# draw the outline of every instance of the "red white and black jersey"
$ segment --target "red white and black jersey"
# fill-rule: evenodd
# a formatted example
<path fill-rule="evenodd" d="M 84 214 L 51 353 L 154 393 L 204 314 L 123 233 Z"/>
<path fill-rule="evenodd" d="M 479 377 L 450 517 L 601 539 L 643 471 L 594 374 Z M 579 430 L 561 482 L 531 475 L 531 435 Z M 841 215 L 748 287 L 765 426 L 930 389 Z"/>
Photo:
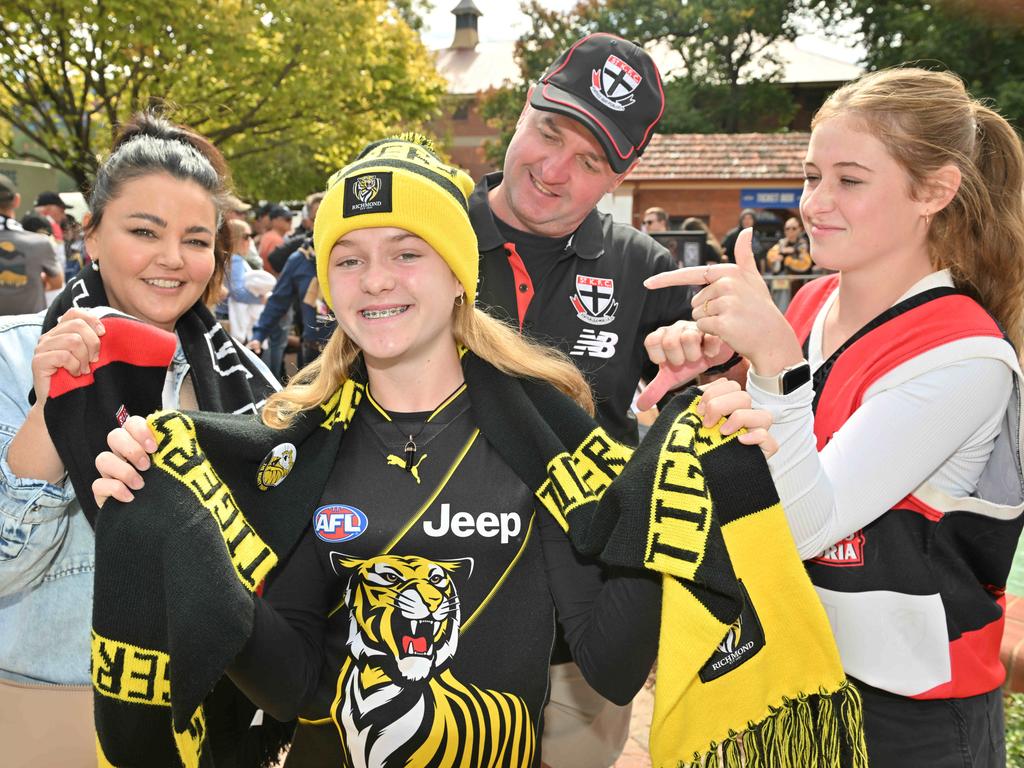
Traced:
<path fill-rule="evenodd" d="M 973 496 L 955 499 L 926 482 L 872 522 L 807 563 L 807 569 L 826 608 L 847 673 L 875 687 L 901 695 L 923 699 L 962 698 L 990 692 L 1003 683 L 1004 671 L 999 659 L 1006 580 L 1024 520 L 1024 481 L 1021 476 L 1021 375 L 1015 354 L 995 321 L 977 302 L 950 287 L 931 288 L 902 300 L 855 334 L 814 372 L 814 431 L 820 451 L 858 408 L 872 384 L 911 359 L 961 340 L 996 340 L 1001 358 L 1014 373 L 1015 384 L 1003 427 Z M 837 286 L 838 276 L 830 276 L 809 283 L 794 300 L 786 314 L 800 341 L 806 345 L 812 326 Z M 879 439 L 884 439 L 884 425 L 879 426 Z"/>
<path fill-rule="evenodd" d="M 589 381 L 594 391 L 598 422 L 616 439 L 631 446 L 637 443 L 637 424 L 629 409 L 640 378 L 650 379 L 657 370 L 650 365 L 643 344 L 646 335 L 658 328 L 691 317 L 690 290 L 684 287 L 648 291 L 642 281 L 655 274 L 677 268 L 669 252 L 648 236 L 627 225 L 615 223 L 609 215 L 593 210 L 557 252 L 542 259 L 532 252 L 539 238 L 498 225 L 488 201 L 488 192 L 500 183 L 503 175 L 494 172 L 481 179 L 469 201 L 470 218 L 479 241 L 480 259 L 478 306 L 539 341 L 556 347 L 571 357 Z"/>

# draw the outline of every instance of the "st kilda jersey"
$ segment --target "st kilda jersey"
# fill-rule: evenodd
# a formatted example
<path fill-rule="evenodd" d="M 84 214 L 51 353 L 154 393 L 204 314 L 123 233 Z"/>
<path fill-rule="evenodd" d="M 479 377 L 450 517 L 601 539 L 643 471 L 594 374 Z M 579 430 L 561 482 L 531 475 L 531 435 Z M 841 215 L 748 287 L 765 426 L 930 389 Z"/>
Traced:
<path fill-rule="evenodd" d="M 972 299 L 949 287 L 935 287 L 904 299 L 857 332 L 814 372 L 814 431 L 820 451 L 860 405 L 871 384 L 910 359 L 958 340 L 975 342 L 978 355 L 998 357 L 1014 372 L 1014 388 L 1001 431 L 973 496 L 954 499 L 926 482 L 868 525 L 805 564 L 830 620 L 845 670 L 851 676 L 892 693 L 923 699 L 960 698 L 986 693 L 1000 687 L 1006 674 L 999 658 L 1004 619 L 1006 580 L 1024 520 L 1024 489 L 1021 476 L 1021 375 L 1014 351 L 991 316 Z M 836 275 L 811 282 L 796 295 L 786 315 L 804 347 L 816 318 L 837 286 Z"/>
<path fill-rule="evenodd" d="M 310 510 L 310 528 L 258 606 L 254 639 L 232 673 L 251 697 L 273 715 L 297 707 L 301 719 L 286 766 L 428 767 L 539 766 L 541 714 L 547 693 L 548 663 L 555 634 L 555 603 L 559 604 L 570 643 L 586 634 L 591 651 L 579 664 L 601 676 L 605 695 L 630 699 L 629 676 L 642 680 L 656 653 L 660 586 L 647 576 L 604 581 L 598 569 L 577 562 L 565 535 L 546 511 L 534 512 L 534 497 L 476 429 L 465 386 L 432 414 L 386 414 L 367 393 L 344 440 L 318 509 Z M 591 621 L 595 606 L 609 606 L 608 622 Z M 416 453 L 405 454 L 411 434 Z"/>
<path fill-rule="evenodd" d="M 677 287 L 650 291 L 643 286 L 644 279 L 677 266 L 667 250 L 649 237 L 628 226 L 614 223 L 610 216 L 592 210 L 558 255 L 537 260 L 529 251 L 529 236 L 504 238 L 488 203 L 488 191 L 499 184 L 503 175 L 494 172 L 479 182 L 470 199 L 470 218 L 479 241 L 480 259 L 478 306 L 538 341 L 556 347 L 571 357 L 592 385 L 597 410 L 596 420 L 617 440 L 629 445 L 637 444 L 637 425 L 629 410 L 639 380 L 652 378 L 657 369 L 649 363 L 643 343 L 647 333 L 691 316 L 689 288 Z"/>

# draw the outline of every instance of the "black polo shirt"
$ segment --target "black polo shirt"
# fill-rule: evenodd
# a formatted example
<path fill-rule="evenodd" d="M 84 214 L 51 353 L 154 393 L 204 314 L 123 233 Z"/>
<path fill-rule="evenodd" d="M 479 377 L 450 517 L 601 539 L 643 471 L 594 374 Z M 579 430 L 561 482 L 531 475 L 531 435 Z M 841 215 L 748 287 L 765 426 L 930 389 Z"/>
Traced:
<path fill-rule="evenodd" d="M 652 377 L 656 369 L 650 365 L 643 344 L 646 335 L 657 328 L 690 317 L 690 289 L 681 287 L 649 291 L 642 284 L 647 277 L 676 267 L 668 251 L 651 238 L 629 226 L 613 222 L 612 216 L 592 210 L 562 248 L 562 241 L 553 238 L 543 250 L 554 255 L 539 260 L 534 252 L 540 244 L 539 237 L 498 225 L 488 201 L 488 192 L 501 182 L 502 173 L 492 173 L 480 180 L 470 199 L 470 217 L 480 245 L 480 277 L 477 305 L 538 341 L 555 346 L 570 356 L 588 379 L 594 391 L 598 421 L 614 438 L 634 446 L 637 441 L 637 424 L 629 408 L 639 379 Z"/>

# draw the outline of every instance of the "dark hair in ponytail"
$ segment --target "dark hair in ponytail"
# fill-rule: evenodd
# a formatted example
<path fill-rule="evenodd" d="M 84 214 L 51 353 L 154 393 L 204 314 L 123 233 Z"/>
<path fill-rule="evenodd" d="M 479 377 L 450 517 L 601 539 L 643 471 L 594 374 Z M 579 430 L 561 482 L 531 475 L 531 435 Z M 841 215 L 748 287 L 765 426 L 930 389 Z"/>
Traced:
<path fill-rule="evenodd" d="M 929 256 L 936 269 L 950 269 L 956 287 L 976 297 L 1000 323 L 1021 355 L 1024 338 L 1024 151 L 1019 137 L 1002 116 L 970 96 L 961 80 L 953 74 L 912 68 L 894 68 L 869 74 L 835 91 L 814 117 L 811 128 L 832 117 L 849 115 L 862 122 L 868 132 L 878 138 L 911 178 L 911 193 L 917 195 L 927 187 L 931 174 L 947 165 L 954 165 L 961 171 L 961 185 L 951 202 L 934 216 L 928 231 Z"/>

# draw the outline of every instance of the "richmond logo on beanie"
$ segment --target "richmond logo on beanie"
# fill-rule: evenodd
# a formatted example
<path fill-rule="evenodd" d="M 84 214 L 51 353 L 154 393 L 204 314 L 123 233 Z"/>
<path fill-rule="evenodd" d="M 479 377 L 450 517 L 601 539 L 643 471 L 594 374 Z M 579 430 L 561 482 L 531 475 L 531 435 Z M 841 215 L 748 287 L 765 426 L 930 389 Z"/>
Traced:
<path fill-rule="evenodd" d="M 392 211 L 392 172 L 380 171 L 356 176 L 348 179 L 345 188 L 343 207 L 343 218 L 370 213 L 388 213 Z"/>

